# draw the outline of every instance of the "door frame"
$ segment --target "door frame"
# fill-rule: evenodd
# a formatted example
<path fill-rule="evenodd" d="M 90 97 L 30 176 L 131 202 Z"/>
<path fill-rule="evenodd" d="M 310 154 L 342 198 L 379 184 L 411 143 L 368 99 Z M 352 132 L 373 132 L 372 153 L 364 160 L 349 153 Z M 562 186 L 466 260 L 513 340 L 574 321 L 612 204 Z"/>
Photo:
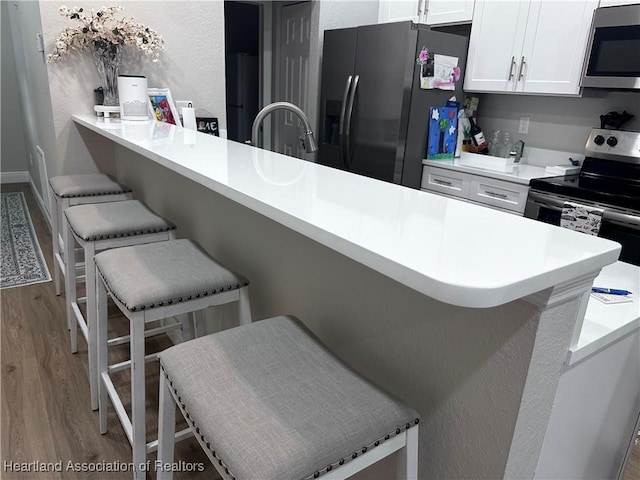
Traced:
<path fill-rule="evenodd" d="M 259 68 L 260 74 L 259 83 L 261 87 L 259 93 L 259 109 L 273 102 L 276 95 L 276 88 L 280 80 L 279 66 L 280 58 L 279 44 L 281 35 L 279 28 L 282 16 L 282 7 L 308 2 L 311 14 L 312 4 L 311 0 L 225 0 L 232 2 L 252 4 L 259 6 L 259 14 L 260 18 L 259 25 Z M 271 150 L 274 144 L 277 133 L 270 115 L 263 121 L 263 148 Z"/>
<path fill-rule="evenodd" d="M 274 63 L 274 57 L 273 52 L 274 48 L 273 31 L 275 24 L 273 13 L 273 2 L 266 0 L 224 0 L 230 2 L 252 4 L 259 7 L 259 30 L 258 34 L 259 44 L 259 90 L 258 101 L 260 110 L 264 106 L 272 102 L 274 85 L 273 77 Z M 271 122 L 268 117 L 263 124 L 264 138 L 263 148 L 267 149 L 271 149 L 272 141 Z"/>
<path fill-rule="evenodd" d="M 271 4 L 273 8 L 272 35 L 273 48 L 272 75 L 273 82 L 271 91 L 272 99 L 277 98 L 277 86 L 280 85 L 281 78 L 280 71 L 280 64 L 282 57 L 280 48 L 281 34 L 282 9 L 285 7 L 300 4 L 308 4 L 310 20 L 312 17 L 312 4 L 311 0 L 274 0 Z M 278 136 L 280 132 L 277 126 L 273 125 L 270 134 L 270 140 L 273 145 L 278 145 Z M 267 131 L 265 127 L 264 133 L 265 145 L 267 138 Z M 311 45 L 309 45 L 309 58 L 311 55 Z M 310 117 L 309 120 L 313 126 L 314 122 Z M 308 115 L 310 112 L 303 112 Z"/>

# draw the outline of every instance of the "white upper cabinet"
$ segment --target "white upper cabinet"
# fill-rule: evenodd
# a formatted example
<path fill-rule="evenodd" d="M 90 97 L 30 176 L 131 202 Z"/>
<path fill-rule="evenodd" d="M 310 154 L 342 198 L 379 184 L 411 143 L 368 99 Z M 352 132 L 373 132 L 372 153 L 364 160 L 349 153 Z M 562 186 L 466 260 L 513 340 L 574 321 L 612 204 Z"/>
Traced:
<path fill-rule="evenodd" d="M 515 87 L 519 63 L 524 37 L 529 6 L 528 2 L 514 1 L 476 0 L 470 39 L 464 86 L 464 90 L 498 92 L 513 91 Z"/>
<path fill-rule="evenodd" d="M 611 6 L 623 5 L 636 4 L 640 4 L 640 0 L 600 0 L 599 5 L 600 7 Z"/>
<path fill-rule="evenodd" d="M 578 95 L 580 90 L 579 84 L 592 15 L 598 4 L 598 0 L 527 0 L 508 2 L 493 0 L 476 0 L 470 40 L 468 59 L 464 90 L 475 91 L 561 95 Z"/>
<path fill-rule="evenodd" d="M 522 73 L 521 79 L 516 85 L 516 91 L 527 93 L 576 95 L 581 91 L 579 85 L 593 12 L 597 6 L 597 0 L 577 1 L 532 1 L 529 13 L 529 20 L 520 62 Z"/>
<path fill-rule="evenodd" d="M 425 23 L 432 25 L 436 25 L 462 23 L 471 23 L 473 16 L 474 6 L 475 0 L 427 0 L 426 14 Z"/>
<path fill-rule="evenodd" d="M 416 23 L 424 23 L 424 13 L 426 0 L 380 0 L 379 5 L 379 23 L 383 23 L 410 20 Z"/>
<path fill-rule="evenodd" d="M 402 21 L 409 20 L 419 23 L 426 23 L 432 25 L 463 23 L 468 23 L 472 21 L 475 0 L 380 0 L 379 5 L 379 23 Z"/>

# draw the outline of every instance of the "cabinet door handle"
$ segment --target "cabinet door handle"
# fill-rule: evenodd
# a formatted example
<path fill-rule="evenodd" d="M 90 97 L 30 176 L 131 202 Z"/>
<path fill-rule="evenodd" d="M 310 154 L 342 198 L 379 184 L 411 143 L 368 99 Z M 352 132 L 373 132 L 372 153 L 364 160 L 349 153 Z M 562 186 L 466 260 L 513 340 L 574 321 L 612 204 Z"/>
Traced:
<path fill-rule="evenodd" d="M 508 80 L 512 80 L 513 78 L 513 71 L 515 63 L 515 58 L 513 55 L 512 58 L 509 72 L 508 79 Z"/>
<path fill-rule="evenodd" d="M 420 21 L 420 17 L 422 12 L 422 0 L 419 0 L 418 2 L 417 11 L 418 21 Z"/>
<path fill-rule="evenodd" d="M 495 197 L 503 199 L 507 199 L 509 197 L 505 194 L 503 194 L 491 191 L 485 190 L 485 194 L 486 194 L 492 197 Z"/>
<path fill-rule="evenodd" d="M 520 65 L 518 77 L 518 81 L 522 80 L 523 76 L 523 68 L 525 64 L 525 58 L 526 57 L 522 56 Z"/>
<path fill-rule="evenodd" d="M 448 181 L 443 180 L 435 178 L 434 177 L 433 181 L 438 184 L 448 186 L 452 186 L 452 183 Z"/>

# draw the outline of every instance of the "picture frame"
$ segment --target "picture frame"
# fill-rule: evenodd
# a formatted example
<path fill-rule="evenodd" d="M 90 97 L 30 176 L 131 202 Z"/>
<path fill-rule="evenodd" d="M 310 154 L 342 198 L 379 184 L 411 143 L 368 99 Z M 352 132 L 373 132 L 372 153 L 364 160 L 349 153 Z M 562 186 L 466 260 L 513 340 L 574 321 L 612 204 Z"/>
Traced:
<path fill-rule="evenodd" d="M 158 121 L 181 126 L 180 116 L 174 102 L 169 88 L 148 88 L 149 109 L 151 118 Z"/>
<path fill-rule="evenodd" d="M 430 116 L 428 126 L 428 136 L 427 159 L 434 160 L 448 160 L 454 158 L 457 136 L 457 117 L 458 107 L 448 106 L 446 107 L 430 107 Z"/>
<path fill-rule="evenodd" d="M 220 136 L 219 129 L 219 123 L 217 117 L 196 117 L 197 131 L 215 136 Z"/>

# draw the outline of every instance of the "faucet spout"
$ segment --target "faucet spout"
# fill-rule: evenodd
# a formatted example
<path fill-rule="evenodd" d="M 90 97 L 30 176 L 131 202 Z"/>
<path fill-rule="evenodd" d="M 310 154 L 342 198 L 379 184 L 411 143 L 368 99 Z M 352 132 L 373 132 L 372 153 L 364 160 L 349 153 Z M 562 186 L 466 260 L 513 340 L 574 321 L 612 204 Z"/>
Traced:
<path fill-rule="evenodd" d="M 296 115 L 302 122 L 304 130 L 304 145 L 307 153 L 311 153 L 317 151 L 317 145 L 308 118 L 300 108 L 293 104 L 288 102 L 274 102 L 264 107 L 257 115 L 253 123 L 251 143 L 253 146 L 260 147 L 259 142 L 259 128 L 265 118 L 274 111 L 282 109 L 290 111 Z"/>
<path fill-rule="evenodd" d="M 515 151 L 515 156 L 514 163 L 519 163 L 523 155 L 525 145 L 525 141 L 519 140 L 512 147 L 512 151 Z"/>

